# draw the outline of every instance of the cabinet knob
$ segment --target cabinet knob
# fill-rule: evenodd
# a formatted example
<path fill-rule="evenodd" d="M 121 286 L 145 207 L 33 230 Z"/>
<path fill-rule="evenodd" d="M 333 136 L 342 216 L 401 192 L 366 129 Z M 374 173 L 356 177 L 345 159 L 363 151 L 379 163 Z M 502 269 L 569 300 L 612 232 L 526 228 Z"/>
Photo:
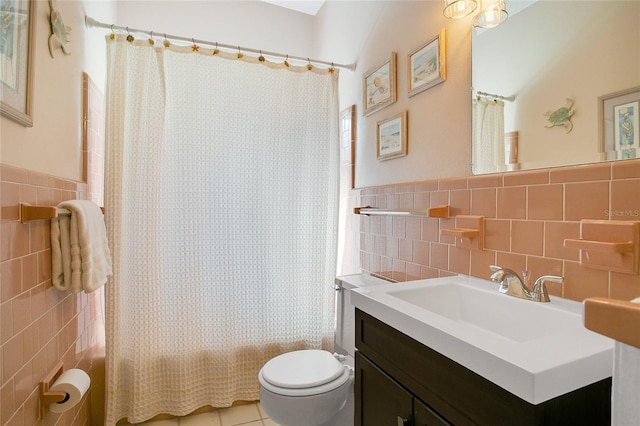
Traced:
<path fill-rule="evenodd" d="M 398 416 L 397 419 L 397 426 L 409 426 L 410 424 L 408 419 L 403 419 L 402 417 Z"/>

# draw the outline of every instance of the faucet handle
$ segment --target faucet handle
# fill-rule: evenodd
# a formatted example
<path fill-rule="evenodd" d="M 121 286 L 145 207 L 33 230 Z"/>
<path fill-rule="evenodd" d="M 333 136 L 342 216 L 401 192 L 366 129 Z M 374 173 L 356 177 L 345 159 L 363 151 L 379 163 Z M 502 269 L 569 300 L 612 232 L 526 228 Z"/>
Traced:
<path fill-rule="evenodd" d="M 564 277 L 549 275 L 543 275 L 536 280 L 533 288 L 531 291 L 531 300 L 541 302 L 549 302 L 550 300 L 545 282 L 551 282 L 561 284 L 564 282 Z"/>

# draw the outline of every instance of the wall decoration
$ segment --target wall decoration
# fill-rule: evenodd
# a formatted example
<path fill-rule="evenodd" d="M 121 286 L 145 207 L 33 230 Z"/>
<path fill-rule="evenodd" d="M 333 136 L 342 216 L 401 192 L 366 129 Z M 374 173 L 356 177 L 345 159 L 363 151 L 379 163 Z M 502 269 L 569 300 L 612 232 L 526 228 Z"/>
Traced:
<path fill-rule="evenodd" d="M 57 0 L 49 0 L 50 11 L 50 18 L 51 34 L 48 41 L 49 51 L 52 58 L 54 58 L 53 51 L 57 49 L 61 49 L 65 55 L 70 55 L 67 36 L 71 31 L 70 27 L 65 25 L 63 21 L 62 16 L 57 9 Z"/>
<path fill-rule="evenodd" d="M 31 84 L 33 64 L 33 46 L 35 22 L 35 8 L 36 2 L 32 0 L 1 0 L 0 5 L 1 18 L 0 27 L 0 114 L 27 127 L 32 127 L 33 123 L 31 115 L 32 109 L 32 101 Z"/>
<path fill-rule="evenodd" d="M 640 85 L 629 89 L 617 92 L 600 97 L 598 106 L 600 119 L 599 126 L 602 150 L 605 154 L 607 160 L 638 158 L 640 154 Z"/>
<path fill-rule="evenodd" d="M 545 127 L 549 128 L 557 126 L 562 126 L 567 129 L 566 133 L 568 133 L 572 130 L 573 126 L 571 122 L 571 118 L 574 114 L 573 105 L 573 100 L 567 97 L 566 102 L 566 106 L 561 107 L 554 111 L 548 111 L 545 115 L 549 123 Z"/>
<path fill-rule="evenodd" d="M 386 160 L 407 155 L 407 112 L 405 111 L 377 123 L 377 156 L 378 160 Z"/>
<path fill-rule="evenodd" d="M 640 101 L 636 101 L 620 105 L 614 106 L 614 141 L 616 149 L 620 153 L 619 158 L 624 159 L 636 158 L 640 148 L 639 141 L 639 133 L 640 128 L 639 123 L 640 105 Z"/>
<path fill-rule="evenodd" d="M 349 185 L 351 189 L 355 189 L 355 159 L 356 117 L 356 105 L 352 105 L 351 107 L 347 108 L 340 112 L 340 155 L 341 173 L 343 172 L 342 168 L 349 168 L 350 170 L 349 176 L 350 180 Z"/>
<path fill-rule="evenodd" d="M 365 117 L 395 102 L 397 97 L 396 92 L 396 52 L 392 52 L 390 57 L 366 72 L 363 76 L 363 112 Z"/>
<path fill-rule="evenodd" d="M 408 54 L 408 86 L 409 98 L 445 81 L 446 79 L 446 45 L 445 30 L 443 29 L 437 36 Z"/>

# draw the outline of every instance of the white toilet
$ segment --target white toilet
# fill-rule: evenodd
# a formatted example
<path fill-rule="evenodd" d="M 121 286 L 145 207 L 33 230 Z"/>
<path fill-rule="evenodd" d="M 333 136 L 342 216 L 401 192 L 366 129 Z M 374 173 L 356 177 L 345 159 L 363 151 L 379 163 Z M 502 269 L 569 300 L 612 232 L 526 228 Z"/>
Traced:
<path fill-rule="evenodd" d="M 336 317 L 335 354 L 321 350 L 302 350 L 282 354 L 268 361 L 259 372 L 259 380 L 261 385 L 260 398 L 262 408 L 271 419 L 282 426 L 352 426 L 354 421 L 353 397 L 355 334 L 355 309 L 350 302 L 350 293 L 352 289 L 389 283 L 388 281 L 361 274 L 336 277 Z"/>

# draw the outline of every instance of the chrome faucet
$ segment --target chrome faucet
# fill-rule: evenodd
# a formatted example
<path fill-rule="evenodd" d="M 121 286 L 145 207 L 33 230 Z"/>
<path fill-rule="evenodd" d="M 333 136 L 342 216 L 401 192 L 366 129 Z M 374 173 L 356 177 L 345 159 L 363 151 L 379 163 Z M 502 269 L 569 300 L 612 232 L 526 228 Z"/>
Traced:
<path fill-rule="evenodd" d="M 489 265 L 492 272 L 490 277 L 491 281 L 495 282 L 500 284 L 499 291 L 512 296 L 528 300 L 539 302 L 549 302 L 550 300 L 545 282 L 563 283 L 564 279 L 563 277 L 548 275 L 543 275 L 536 280 L 532 289 L 528 289 L 529 271 L 523 271 L 523 279 L 513 270 L 494 265 Z"/>

